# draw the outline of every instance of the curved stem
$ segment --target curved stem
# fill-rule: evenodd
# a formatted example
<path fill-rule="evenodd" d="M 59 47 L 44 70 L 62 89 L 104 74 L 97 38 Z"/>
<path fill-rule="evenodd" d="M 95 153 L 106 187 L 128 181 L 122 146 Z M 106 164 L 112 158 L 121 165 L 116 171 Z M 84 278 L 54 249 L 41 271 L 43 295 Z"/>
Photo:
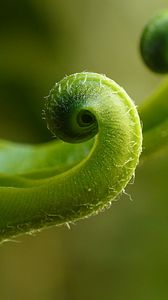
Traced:
<path fill-rule="evenodd" d="M 84 140 L 83 144 L 71 144 L 54 142 L 47 145 L 35 146 L 29 146 L 1 143 L 2 156 L 4 155 L 6 163 L 3 167 L 3 173 L 0 178 L 1 185 L 0 192 L 0 239 L 3 240 L 23 232 L 29 232 L 49 226 L 76 220 L 98 212 L 110 204 L 113 199 L 122 191 L 133 175 L 141 152 L 141 145 L 142 139 L 140 122 L 135 106 L 124 90 L 114 82 L 103 75 L 83 72 L 85 73 L 72 75 L 64 79 L 53 88 L 47 101 L 46 116 L 52 119 L 47 122 L 55 129 L 59 131 L 59 135 L 64 139 L 73 142 Z M 85 141 L 87 136 L 92 137 L 96 129 L 97 135 L 89 141 Z M 8 159 L 13 168 L 9 171 Z"/>

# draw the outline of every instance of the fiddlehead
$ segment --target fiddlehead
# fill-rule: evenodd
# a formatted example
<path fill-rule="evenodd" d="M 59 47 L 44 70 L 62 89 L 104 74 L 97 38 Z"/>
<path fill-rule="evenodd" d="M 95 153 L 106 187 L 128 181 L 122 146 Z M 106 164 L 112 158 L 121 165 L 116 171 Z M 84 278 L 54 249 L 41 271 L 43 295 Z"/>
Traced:
<path fill-rule="evenodd" d="M 166 148 L 168 145 L 168 82 L 167 80 L 158 88 L 157 88 L 151 96 L 143 102 L 139 109 L 140 116 L 143 123 L 143 133 L 144 147 L 142 159 L 154 153 Z M 153 71 L 160 73 L 168 73 L 168 11 L 163 11 L 152 18 L 147 24 L 145 28 L 141 37 L 140 45 L 140 49 L 142 57 L 146 65 Z"/>
<path fill-rule="evenodd" d="M 139 117 L 135 105 L 123 89 L 114 82 L 103 75 L 84 72 L 68 76 L 54 86 L 45 102 L 45 115 L 48 126 L 52 132 L 64 141 L 50 143 L 36 146 L 20 145 L 4 142 L 0 144 L 1 155 L 0 198 L 0 236 L 2 240 L 20 233 L 35 230 L 48 226 L 76 220 L 98 212 L 110 203 L 122 191 L 133 175 L 141 152 L 142 137 Z"/>

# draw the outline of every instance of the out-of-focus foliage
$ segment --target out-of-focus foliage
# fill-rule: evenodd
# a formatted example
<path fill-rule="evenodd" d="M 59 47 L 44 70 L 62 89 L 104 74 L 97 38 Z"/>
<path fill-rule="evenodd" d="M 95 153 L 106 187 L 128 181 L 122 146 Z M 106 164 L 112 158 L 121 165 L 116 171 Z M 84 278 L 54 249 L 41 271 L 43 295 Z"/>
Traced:
<path fill-rule="evenodd" d="M 4 244 L 0 249 L 0 281 L 1 299 L 26 300 L 71 300 L 95 299 L 164 300 L 168 298 L 167 276 L 168 262 L 167 256 L 168 246 L 167 232 L 168 226 L 167 182 L 168 167 L 167 151 L 151 159 L 142 167 L 137 170 L 135 184 L 129 186 L 126 192 L 131 195 L 133 202 L 127 194 L 112 205 L 109 210 L 100 215 L 78 223 L 69 230 L 65 227 L 59 227 L 42 232 L 35 238 L 26 236 L 19 238 L 19 242 Z M 167 1 L 104 0 L 43 1 L 37 0 L 23 0 L 7 1 L 2 0 L 0 14 L 0 121 L 0 137 L 27 142 L 36 142 L 43 141 L 49 138 L 49 134 L 45 128 L 45 124 L 41 120 L 41 113 L 43 98 L 56 80 L 60 79 L 66 74 L 87 70 L 106 74 L 121 84 L 134 99 L 137 103 L 151 91 L 159 81 L 159 77 L 147 70 L 141 62 L 138 51 L 139 36 L 146 21 L 153 14 L 167 5 Z"/>

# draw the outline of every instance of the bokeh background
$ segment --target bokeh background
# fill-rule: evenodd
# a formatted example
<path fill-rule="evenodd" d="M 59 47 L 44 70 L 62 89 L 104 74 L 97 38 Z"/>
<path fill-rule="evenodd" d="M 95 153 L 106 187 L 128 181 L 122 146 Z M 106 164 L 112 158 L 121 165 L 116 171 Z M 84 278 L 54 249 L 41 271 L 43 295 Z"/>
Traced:
<path fill-rule="evenodd" d="M 144 166 L 137 168 L 135 184 L 130 184 L 123 196 L 114 203 L 110 209 L 95 217 L 79 222 L 69 230 L 66 226 L 58 227 L 43 231 L 34 237 L 26 236 L 20 237 L 15 241 L 4 244 L 0 247 L 0 300 L 7 300 L 103 300 L 136 300 L 168 300 L 168 195 L 167 191 L 168 175 L 168 150 L 166 152 L 149 159 Z M 0 0 L 0 138 L 10 139 L 14 141 L 38 143 L 48 141 L 51 137 L 41 117 L 44 97 L 56 81 L 61 79 L 64 75 L 82 71 L 92 71 L 105 74 L 112 78 L 124 87 L 138 105 L 161 81 L 162 77 L 152 73 L 145 67 L 141 61 L 138 49 L 140 35 L 143 27 L 147 20 L 160 9 L 168 8 L 168 1 L 158 0 L 129 0 L 125 1 L 117 0 L 14 0 Z"/>

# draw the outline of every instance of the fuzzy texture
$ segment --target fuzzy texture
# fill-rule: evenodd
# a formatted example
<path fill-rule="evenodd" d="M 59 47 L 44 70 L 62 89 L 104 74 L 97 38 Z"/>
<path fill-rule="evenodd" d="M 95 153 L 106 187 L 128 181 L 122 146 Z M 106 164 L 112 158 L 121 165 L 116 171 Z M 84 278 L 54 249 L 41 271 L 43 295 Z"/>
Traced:
<path fill-rule="evenodd" d="M 142 137 L 140 121 L 136 108 L 133 102 L 122 88 L 104 75 L 93 73 L 84 72 L 68 76 L 54 86 L 45 102 L 44 114 L 49 128 L 53 134 L 64 141 L 57 141 L 42 145 L 20 145 L 2 141 L 0 145 L 1 174 L 0 179 L 0 237 L 1 241 L 25 232 L 31 232 L 48 226 L 71 222 L 95 214 L 111 204 L 112 200 L 122 192 L 134 173 L 139 160 L 142 144 Z"/>

